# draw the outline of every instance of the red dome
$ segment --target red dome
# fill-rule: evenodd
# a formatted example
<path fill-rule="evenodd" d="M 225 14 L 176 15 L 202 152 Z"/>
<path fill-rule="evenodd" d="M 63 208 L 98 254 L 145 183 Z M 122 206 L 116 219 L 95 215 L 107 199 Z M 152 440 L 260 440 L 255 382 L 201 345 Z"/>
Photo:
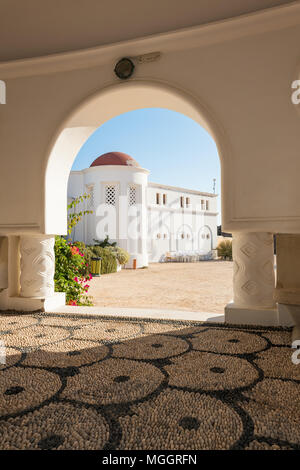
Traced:
<path fill-rule="evenodd" d="M 130 166 L 139 167 L 139 165 L 136 160 L 135 160 L 130 156 L 124 153 L 120 152 L 110 152 L 102 155 L 95 159 L 91 165 L 89 166 L 92 167 L 106 165 L 117 165 Z"/>

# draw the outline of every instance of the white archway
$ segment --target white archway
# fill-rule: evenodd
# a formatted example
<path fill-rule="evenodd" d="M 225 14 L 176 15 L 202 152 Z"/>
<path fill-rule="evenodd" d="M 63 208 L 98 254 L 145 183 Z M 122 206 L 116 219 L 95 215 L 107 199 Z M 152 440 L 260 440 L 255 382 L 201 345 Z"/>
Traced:
<path fill-rule="evenodd" d="M 66 234 L 66 226 L 67 181 L 74 160 L 81 147 L 88 138 L 96 129 L 107 121 L 121 114 L 138 109 L 158 107 L 176 111 L 189 117 L 198 123 L 208 131 L 216 142 L 221 163 L 222 186 L 222 195 L 226 194 L 224 189 L 225 171 L 227 184 L 231 174 L 228 144 L 222 129 L 205 105 L 191 95 L 176 88 L 162 83 L 138 80 L 110 86 L 94 94 L 74 109 L 61 125 L 57 132 L 48 155 L 45 171 L 45 209 L 44 234 Z M 226 218 L 226 207 L 230 205 L 229 201 L 223 200 L 223 218 Z"/>

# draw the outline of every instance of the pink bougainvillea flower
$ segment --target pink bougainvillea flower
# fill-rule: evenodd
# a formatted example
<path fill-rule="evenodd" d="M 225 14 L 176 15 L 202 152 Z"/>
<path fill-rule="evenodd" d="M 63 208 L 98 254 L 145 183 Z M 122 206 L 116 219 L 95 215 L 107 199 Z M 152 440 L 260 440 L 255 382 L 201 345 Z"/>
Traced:
<path fill-rule="evenodd" d="M 74 280 L 75 282 L 79 283 L 79 281 L 78 277 L 75 277 Z"/>

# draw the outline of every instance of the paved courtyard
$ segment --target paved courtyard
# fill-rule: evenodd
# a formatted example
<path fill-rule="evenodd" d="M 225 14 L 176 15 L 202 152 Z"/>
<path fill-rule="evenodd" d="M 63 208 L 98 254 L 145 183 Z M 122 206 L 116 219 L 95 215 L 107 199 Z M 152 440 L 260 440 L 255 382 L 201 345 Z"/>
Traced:
<path fill-rule="evenodd" d="M 151 263 L 148 268 L 136 270 L 127 269 L 120 272 L 102 276 L 93 279 L 89 292 L 93 297 L 95 306 L 110 307 L 136 307 L 169 309 L 218 313 L 224 313 L 224 306 L 233 298 L 232 285 L 232 275 L 233 263 L 228 261 L 206 261 L 195 263 Z"/>
<path fill-rule="evenodd" d="M 291 333 L 288 329 L 231 327 L 225 325 L 185 322 L 104 319 L 100 317 L 91 318 L 76 316 L 42 314 L 6 315 L 0 316 L 0 336 L 6 346 L 6 364 L 0 364 L 0 449 L 176 449 L 300 449 L 300 382 L 299 367 L 291 362 Z"/>

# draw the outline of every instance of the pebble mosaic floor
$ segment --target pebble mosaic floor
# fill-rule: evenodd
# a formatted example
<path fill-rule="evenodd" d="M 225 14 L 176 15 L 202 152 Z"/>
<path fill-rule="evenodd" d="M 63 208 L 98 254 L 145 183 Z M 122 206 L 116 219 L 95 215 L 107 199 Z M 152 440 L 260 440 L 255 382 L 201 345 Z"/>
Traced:
<path fill-rule="evenodd" d="M 300 449 L 300 365 L 294 365 L 291 360 L 291 331 L 282 329 L 228 327 L 223 324 L 115 319 L 98 317 L 94 318 L 40 314 L 0 316 L 0 339 L 5 343 L 7 356 L 6 364 L 0 364 L 0 449 L 155 449 L 159 450 L 232 449 Z"/>

